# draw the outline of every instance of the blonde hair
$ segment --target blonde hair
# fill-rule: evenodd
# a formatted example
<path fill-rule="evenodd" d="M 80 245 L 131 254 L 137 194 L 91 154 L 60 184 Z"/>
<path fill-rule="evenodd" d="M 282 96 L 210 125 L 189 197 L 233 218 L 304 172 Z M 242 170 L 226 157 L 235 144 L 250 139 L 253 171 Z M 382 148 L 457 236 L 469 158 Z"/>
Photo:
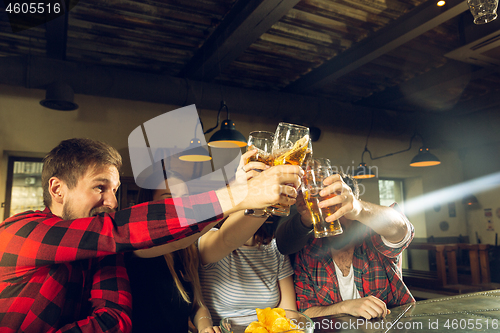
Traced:
<path fill-rule="evenodd" d="M 194 308 L 194 305 L 203 306 L 198 270 L 199 261 L 198 258 L 198 250 L 195 244 L 190 244 L 187 248 L 176 251 L 180 258 L 184 267 L 185 275 L 183 273 L 182 278 L 186 281 L 191 283 L 193 287 L 193 299 L 192 301 L 184 288 L 176 271 L 174 265 L 173 253 L 168 253 L 164 255 L 168 267 L 178 290 L 183 299 L 188 303 L 192 303 Z"/>

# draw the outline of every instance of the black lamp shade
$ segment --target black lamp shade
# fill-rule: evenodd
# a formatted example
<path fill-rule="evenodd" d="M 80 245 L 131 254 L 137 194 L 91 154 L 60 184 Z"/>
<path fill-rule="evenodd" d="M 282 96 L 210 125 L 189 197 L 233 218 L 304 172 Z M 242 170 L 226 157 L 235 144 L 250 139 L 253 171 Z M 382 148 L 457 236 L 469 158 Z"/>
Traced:
<path fill-rule="evenodd" d="M 367 163 L 360 163 L 359 167 L 358 167 L 353 176 L 353 178 L 358 179 L 365 179 L 374 178 L 376 175 L 372 173 L 371 169 L 368 168 L 366 164 Z"/>
<path fill-rule="evenodd" d="M 221 125 L 221 129 L 214 133 L 211 137 L 208 143 L 209 147 L 224 148 L 228 148 L 243 147 L 247 146 L 247 141 L 245 137 L 241 133 L 235 129 L 235 124 L 229 119 L 225 119 Z"/>
<path fill-rule="evenodd" d="M 55 82 L 46 87 L 46 96 L 44 100 L 40 101 L 41 105 L 48 108 L 61 111 L 72 111 L 78 109 L 78 105 L 73 102 L 74 98 L 74 93 L 72 88 L 68 84 L 60 82 Z"/>
<path fill-rule="evenodd" d="M 428 148 L 426 147 L 421 147 L 418 154 L 411 160 L 410 165 L 410 166 L 415 167 L 424 167 L 438 165 L 441 163 L 439 159 L 434 155 L 430 153 Z"/>
<path fill-rule="evenodd" d="M 477 198 L 475 195 L 471 194 L 467 196 L 463 199 L 463 204 L 469 207 L 474 207 L 478 206 L 479 203 Z"/>
<path fill-rule="evenodd" d="M 179 159 L 183 161 L 194 162 L 201 162 L 208 161 L 212 159 L 209 153 L 205 148 L 201 146 L 201 142 L 200 139 L 195 138 L 190 141 L 190 144 L 188 148 L 180 154 Z"/>

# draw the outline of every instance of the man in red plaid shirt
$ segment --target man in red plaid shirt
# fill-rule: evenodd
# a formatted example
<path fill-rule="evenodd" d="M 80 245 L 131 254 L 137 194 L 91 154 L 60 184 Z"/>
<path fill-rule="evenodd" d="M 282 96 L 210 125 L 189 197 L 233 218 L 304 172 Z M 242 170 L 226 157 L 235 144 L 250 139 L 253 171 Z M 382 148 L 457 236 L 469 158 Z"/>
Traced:
<path fill-rule="evenodd" d="M 300 196 L 297 201 L 297 214 L 291 219 L 280 224 L 276 234 L 278 248 L 284 254 L 291 254 L 297 252 L 295 258 L 295 285 L 298 309 L 311 317 L 317 317 L 343 313 L 368 319 L 384 316 L 390 312 L 387 308 L 416 301 L 402 280 L 401 261 L 401 253 L 410 243 L 414 234 L 413 227 L 403 214 L 399 212 L 394 207 L 384 207 L 359 200 L 356 182 L 350 176 L 337 174 L 327 178 L 324 183 L 329 186 L 320 192 L 321 197 L 336 192 L 334 197 L 320 202 L 319 207 L 343 204 L 337 212 L 325 220 L 329 221 L 340 219 L 344 233 L 328 238 L 312 238 L 312 218 Z"/>
<path fill-rule="evenodd" d="M 296 195 L 295 187 L 282 184 L 293 184 L 296 188 L 300 183 L 300 167 L 293 166 L 273 167 L 255 176 L 245 184 L 237 184 L 229 190 L 223 189 L 192 196 L 146 203 L 116 212 L 117 202 L 115 195 L 120 184 L 119 171 L 122 162 L 119 153 L 107 144 L 87 139 L 64 140 L 45 157 L 42 178 L 45 211 L 28 211 L 9 218 L 0 224 L 0 332 L 131 332 L 131 295 L 122 252 L 146 248 L 168 243 L 174 249 L 188 244 L 210 229 L 218 220 L 238 210 L 263 208 L 275 203 L 294 204 Z"/>

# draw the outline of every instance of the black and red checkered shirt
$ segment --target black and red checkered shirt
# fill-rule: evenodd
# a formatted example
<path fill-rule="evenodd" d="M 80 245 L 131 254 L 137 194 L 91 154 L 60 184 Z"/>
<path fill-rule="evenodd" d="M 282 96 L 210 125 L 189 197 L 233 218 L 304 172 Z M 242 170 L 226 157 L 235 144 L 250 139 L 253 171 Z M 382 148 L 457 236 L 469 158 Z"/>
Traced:
<path fill-rule="evenodd" d="M 386 303 L 388 308 L 401 305 L 415 301 L 410 291 L 402 281 L 402 251 L 407 248 L 414 236 L 414 228 L 408 220 L 410 236 L 401 247 L 395 248 L 387 246 L 382 240 L 381 236 L 363 224 L 357 222 L 358 231 L 364 241 L 354 249 L 352 264 L 355 285 L 361 297 L 372 295 L 380 299 Z M 328 238 L 312 238 L 306 246 L 295 257 L 295 288 L 297 299 L 297 307 L 299 311 L 304 311 L 311 307 L 332 305 L 343 301 L 340 291 L 333 259 L 329 251 Z"/>
<path fill-rule="evenodd" d="M 194 196 L 142 204 L 114 213 L 73 220 L 64 220 L 52 214 L 48 208 L 43 211 L 30 211 L 13 216 L 0 224 L 0 332 L 129 332 L 131 328 L 130 314 L 131 308 L 131 298 L 128 279 L 123 261 L 123 255 L 117 253 L 150 247 L 186 237 L 201 230 L 210 223 L 222 217 L 222 211 L 214 191 Z"/>

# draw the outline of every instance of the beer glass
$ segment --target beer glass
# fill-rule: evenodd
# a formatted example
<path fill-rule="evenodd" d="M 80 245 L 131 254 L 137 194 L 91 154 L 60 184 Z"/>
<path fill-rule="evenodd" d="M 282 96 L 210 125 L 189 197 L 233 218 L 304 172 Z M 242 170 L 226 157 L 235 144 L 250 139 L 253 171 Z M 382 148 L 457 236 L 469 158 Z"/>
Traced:
<path fill-rule="evenodd" d="M 247 151 L 257 149 L 257 153 L 249 158 L 246 163 L 253 161 L 261 162 L 272 167 L 273 163 L 272 154 L 272 150 L 274 134 L 270 132 L 264 131 L 254 131 L 249 134 L 248 139 Z M 265 210 L 260 210 L 246 209 L 244 213 L 246 216 L 264 217 L 272 215 Z"/>
<path fill-rule="evenodd" d="M 471 12 L 474 18 L 474 24 L 484 24 L 492 21 L 497 18 L 497 14 L 498 0 L 467 0 Z"/>
<path fill-rule="evenodd" d="M 254 131 L 250 133 L 248 139 L 247 151 L 257 149 L 257 153 L 248 159 L 247 163 L 251 161 L 256 161 L 261 162 L 272 167 L 273 163 L 272 156 L 272 151 L 274 134 L 270 132 L 264 131 Z"/>
<path fill-rule="evenodd" d="M 318 204 L 322 201 L 326 200 L 335 196 L 337 194 L 331 194 L 322 198 L 319 194 L 324 187 L 323 181 L 329 176 L 333 174 L 331 165 L 328 159 L 314 159 L 309 162 L 306 168 L 302 184 L 302 192 L 308 209 L 311 214 L 314 231 L 314 236 L 317 238 L 327 237 L 337 235 L 343 232 L 341 225 L 338 219 L 332 222 L 324 221 L 327 217 L 334 214 L 341 206 L 341 204 L 334 205 L 324 208 L 319 208 Z"/>
<path fill-rule="evenodd" d="M 273 161 L 274 165 L 281 165 L 288 164 L 302 166 L 309 146 L 310 139 L 309 132 L 309 128 L 303 126 L 281 122 L 277 128 L 274 137 L 272 155 L 273 153 Z M 271 214 L 279 216 L 288 216 L 290 212 L 290 207 L 282 205 L 274 205 L 267 209 Z"/>
<path fill-rule="evenodd" d="M 304 170 L 308 163 L 308 162 L 312 160 L 313 153 L 312 142 L 310 138 L 308 142 L 308 147 L 306 151 L 306 153 L 302 166 L 302 167 Z"/>

